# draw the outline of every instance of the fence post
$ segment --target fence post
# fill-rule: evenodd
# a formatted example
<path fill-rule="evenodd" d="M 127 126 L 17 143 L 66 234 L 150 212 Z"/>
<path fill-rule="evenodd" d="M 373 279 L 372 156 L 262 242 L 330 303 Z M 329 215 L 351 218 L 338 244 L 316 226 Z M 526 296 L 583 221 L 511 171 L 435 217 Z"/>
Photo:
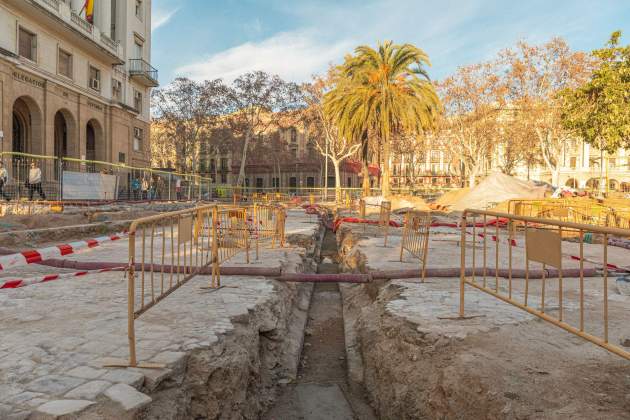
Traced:
<path fill-rule="evenodd" d="M 64 170 L 63 159 L 61 158 L 57 158 L 58 160 L 59 172 L 58 170 L 59 176 L 59 201 L 63 201 L 63 174 Z"/>
<path fill-rule="evenodd" d="M 168 200 L 171 201 L 172 201 L 171 196 L 172 178 L 172 175 L 173 174 L 169 173 L 168 184 Z"/>
<path fill-rule="evenodd" d="M 128 338 L 129 342 L 130 366 L 133 367 L 137 366 L 135 332 L 135 232 L 133 229 L 129 236 L 129 256 L 128 279 Z"/>
<path fill-rule="evenodd" d="M 254 233 L 256 236 L 256 259 L 258 262 L 259 258 L 259 240 L 260 236 L 259 227 L 259 209 L 257 204 L 254 204 L 253 213 L 253 219 Z"/>
<path fill-rule="evenodd" d="M 246 252 L 246 263 L 249 264 L 250 262 L 250 248 L 249 233 L 248 224 L 247 226 L 248 218 L 247 209 L 243 209 L 244 219 L 244 225 L 243 227 Z"/>
<path fill-rule="evenodd" d="M 215 206 L 212 211 L 212 283 L 211 287 L 216 288 L 220 287 L 220 280 L 219 257 L 219 238 L 218 231 L 217 227 L 219 222 L 218 219 L 218 211 Z"/>
<path fill-rule="evenodd" d="M 466 213 L 464 212 L 461 219 L 461 233 L 460 244 L 461 248 L 460 253 L 460 300 L 459 317 L 464 319 L 465 305 L 465 279 L 466 271 L 465 267 L 466 257 L 465 259 L 466 244 L 467 222 Z M 474 240 L 477 238 L 473 238 L 473 242 Z"/>

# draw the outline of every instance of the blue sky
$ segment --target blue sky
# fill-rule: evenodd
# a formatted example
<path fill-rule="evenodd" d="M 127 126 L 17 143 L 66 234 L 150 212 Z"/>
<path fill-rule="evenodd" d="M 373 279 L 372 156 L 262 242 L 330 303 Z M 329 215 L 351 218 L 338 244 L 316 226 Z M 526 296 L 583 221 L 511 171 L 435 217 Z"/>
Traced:
<path fill-rule="evenodd" d="M 358 44 L 376 45 L 377 41 L 390 39 L 398 43 L 407 42 L 414 43 L 427 51 L 433 64 L 429 71 L 432 79 L 440 79 L 452 72 L 459 66 L 486 60 L 502 49 L 513 45 L 520 39 L 535 43 L 542 43 L 555 36 L 563 36 L 574 49 L 591 50 L 603 45 L 613 30 L 624 30 L 623 43 L 630 44 L 630 0 L 438 0 L 185 0 L 153 0 L 153 31 L 152 62 L 159 69 L 161 85 L 168 84 L 177 74 L 199 79 L 223 78 L 229 81 L 245 71 L 264 70 L 298 82 L 308 80 L 312 74 L 322 72 L 331 63 L 337 63 Z"/>

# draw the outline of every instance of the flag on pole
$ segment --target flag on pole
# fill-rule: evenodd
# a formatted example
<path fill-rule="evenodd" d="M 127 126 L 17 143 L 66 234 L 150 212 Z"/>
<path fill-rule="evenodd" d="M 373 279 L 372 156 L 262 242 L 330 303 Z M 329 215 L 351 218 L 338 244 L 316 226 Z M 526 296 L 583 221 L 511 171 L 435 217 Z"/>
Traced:
<path fill-rule="evenodd" d="M 84 8 L 85 12 L 86 20 L 91 23 L 93 24 L 93 20 L 94 2 L 96 0 L 85 0 Z"/>

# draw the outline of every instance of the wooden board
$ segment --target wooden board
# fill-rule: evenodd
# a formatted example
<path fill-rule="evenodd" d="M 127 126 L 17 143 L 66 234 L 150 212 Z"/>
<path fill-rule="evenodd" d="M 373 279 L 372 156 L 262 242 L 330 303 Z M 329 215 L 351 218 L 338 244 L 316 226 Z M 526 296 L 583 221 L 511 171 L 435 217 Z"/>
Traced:
<path fill-rule="evenodd" d="M 547 230 L 535 229 L 528 229 L 526 235 L 526 248 L 528 260 L 541 263 L 560 269 L 562 268 L 561 239 L 559 233 Z"/>

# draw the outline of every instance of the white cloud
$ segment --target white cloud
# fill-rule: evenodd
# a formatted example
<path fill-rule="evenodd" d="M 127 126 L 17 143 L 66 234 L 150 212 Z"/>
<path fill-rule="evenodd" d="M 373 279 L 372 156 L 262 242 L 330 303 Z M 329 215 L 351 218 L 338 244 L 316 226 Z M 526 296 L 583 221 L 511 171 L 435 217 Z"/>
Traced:
<path fill-rule="evenodd" d="M 212 55 L 205 59 L 177 68 L 174 72 L 198 80 L 221 78 L 230 82 L 245 72 L 260 70 L 279 75 L 284 79 L 299 82 L 308 80 L 313 74 L 324 71 L 330 63 L 337 61 L 356 44 L 349 40 L 340 40 L 330 43 L 323 40 L 313 32 L 288 32 L 277 34 L 259 42 L 248 42 Z"/>
<path fill-rule="evenodd" d="M 155 8 L 157 9 L 152 11 L 152 15 L 151 30 L 154 31 L 163 26 L 167 24 L 171 19 L 179 10 L 179 8 L 174 9 L 170 10 L 164 10 Z"/>

